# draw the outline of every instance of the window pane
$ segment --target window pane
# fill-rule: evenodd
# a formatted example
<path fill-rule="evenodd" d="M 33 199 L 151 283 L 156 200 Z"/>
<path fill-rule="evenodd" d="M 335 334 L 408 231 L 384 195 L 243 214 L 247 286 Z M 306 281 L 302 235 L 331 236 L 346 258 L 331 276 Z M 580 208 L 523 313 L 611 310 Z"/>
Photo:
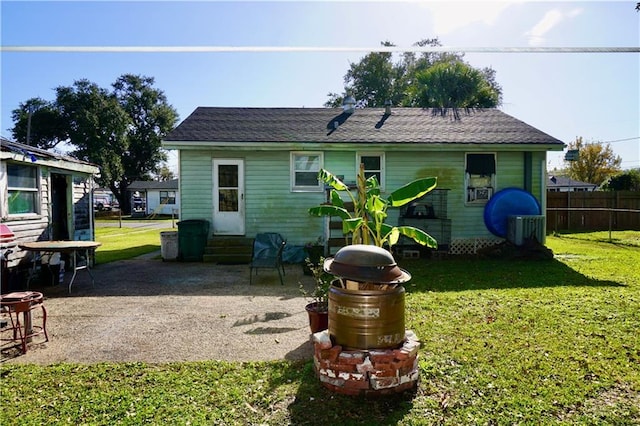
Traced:
<path fill-rule="evenodd" d="M 379 184 L 381 181 L 381 173 L 379 172 L 369 172 L 365 171 L 365 179 L 367 179 L 371 177 L 372 176 L 376 176 L 376 178 Z"/>
<path fill-rule="evenodd" d="M 234 212 L 238 211 L 238 191 L 235 189 L 219 189 L 219 211 L 224 212 Z"/>
<path fill-rule="evenodd" d="M 466 170 L 469 174 L 482 175 L 490 175 L 495 174 L 496 167 L 494 154 L 467 154 L 467 170 Z"/>
<path fill-rule="evenodd" d="M 319 186 L 318 176 L 317 172 L 311 172 L 313 173 L 305 172 L 295 172 L 295 186 Z"/>
<path fill-rule="evenodd" d="M 381 168 L 381 160 L 380 156 L 362 156 L 361 159 L 361 163 L 364 164 L 365 172 L 366 170 L 379 171 Z"/>
<path fill-rule="evenodd" d="M 319 156 L 317 155 L 301 155 L 295 157 L 295 164 L 294 166 L 296 171 L 319 171 L 320 167 Z"/>
<path fill-rule="evenodd" d="M 7 164 L 8 182 L 8 186 L 16 188 L 37 188 L 37 178 L 36 174 L 37 168 L 33 167 L 26 166 L 14 164 Z"/>
<path fill-rule="evenodd" d="M 218 183 L 219 187 L 231 187 L 233 188 L 238 187 L 238 165 L 220 165 L 218 168 Z"/>
<path fill-rule="evenodd" d="M 9 210 L 9 214 L 15 214 L 36 213 L 37 198 L 37 192 L 27 191 L 15 191 L 11 190 L 8 192 L 9 198 L 8 208 Z"/>

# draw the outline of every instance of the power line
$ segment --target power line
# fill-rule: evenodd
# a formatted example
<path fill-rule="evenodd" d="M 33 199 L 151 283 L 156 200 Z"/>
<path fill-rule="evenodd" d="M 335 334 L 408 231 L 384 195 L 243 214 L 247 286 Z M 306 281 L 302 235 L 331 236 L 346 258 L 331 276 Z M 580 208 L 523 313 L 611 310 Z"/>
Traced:
<path fill-rule="evenodd" d="M 471 47 L 439 46 L 413 46 L 409 47 L 389 46 L 362 47 L 326 46 L 193 46 L 0 46 L 0 52 L 24 52 L 29 53 L 38 52 L 97 53 L 208 53 L 231 52 L 272 52 L 389 52 L 413 52 L 422 53 L 453 52 L 476 53 L 640 53 L 640 47 Z"/>
<path fill-rule="evenodd" d="M 629 138 L 615 140 L 605 141 L 601 141 L 604 143 L 613 143 L 618 142 L 629 141 L 633 140 L 640 139 L 640 136 L 638 136 Z"/>

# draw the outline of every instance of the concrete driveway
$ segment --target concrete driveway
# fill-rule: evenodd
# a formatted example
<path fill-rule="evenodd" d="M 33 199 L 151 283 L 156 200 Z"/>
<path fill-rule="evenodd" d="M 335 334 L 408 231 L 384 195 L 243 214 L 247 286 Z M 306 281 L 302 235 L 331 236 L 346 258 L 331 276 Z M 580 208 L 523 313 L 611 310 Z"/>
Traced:
<path fill-rule="evenodd" d="M 241 361 L 291 359 L 312 359 L 312 350 L 304 299 L 299 290 L 300 283 L 311 289 L 313 278 L 303 275 L 300 264 L 286 266 L 285 285 L 280 285 L 277 271 L 261 270 L 249 287 L 249 265 L 218 265 L 202 263 L 162 262 L 158 254 L 100 265 L 93 269 L 95 286 L 86 271 L 79 271 L 70 294 L 66 291 L 70 273 L 66 274 L 64 285 L 33 288 L 44 293 L 48 317 L 49 342 L 41 343 L 37 337 L 23 356 L 12 350 L 3 351 L 3 362 L 49 364 L 64 362 L 92 363 L 104 361 L 115 362 L 156 362 L 218 360 Z"/>

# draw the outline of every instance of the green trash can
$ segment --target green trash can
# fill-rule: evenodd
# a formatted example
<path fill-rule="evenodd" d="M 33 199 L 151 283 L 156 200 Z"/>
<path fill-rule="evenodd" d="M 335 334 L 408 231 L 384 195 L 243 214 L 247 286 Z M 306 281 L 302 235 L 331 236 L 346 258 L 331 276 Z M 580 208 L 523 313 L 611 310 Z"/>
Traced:
<path fill-rule="evenodd" d="M 191 219 L 177 222 L 178 230 L 178 261 L 202 261 L 205 247 L 206 248 L 209 231 L 209 222 L 206 220 Z"/>

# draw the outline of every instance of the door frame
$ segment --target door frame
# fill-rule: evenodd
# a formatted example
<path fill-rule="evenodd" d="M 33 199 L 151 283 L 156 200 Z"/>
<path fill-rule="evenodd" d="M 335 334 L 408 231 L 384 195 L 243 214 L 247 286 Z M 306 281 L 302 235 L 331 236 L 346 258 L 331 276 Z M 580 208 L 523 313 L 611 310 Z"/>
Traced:
<path fill-rule="evenodd" d="M 56 240 L 73 239 L 75 228 L 73 213 L 74 212 L 72 199 L 73 195 L 73 190 L 72 176 L 66 173 L 55 172 L 51 172 L 49 176 L 49 210 L 49 214 L 50 238 Z"/>
<path fill-rule="evenodd" d="M 245 159 L 241 158 L 212 158 L 212 197 L 213 199 L 212 212 L 213 235 L 245 235 L 245 213 L 244 180 L 245 177 L 244 168 Z M 218 167 L 221 165 L 236 165 L 238 168 L 238 212 L 219 212 L 219 201 L 218 192 L 219 188 L 218 181 Z M 232 227 L 225 229 L 216 225 L 221 223 L 221 219 L 223 223 L 231 223 Z"/>

